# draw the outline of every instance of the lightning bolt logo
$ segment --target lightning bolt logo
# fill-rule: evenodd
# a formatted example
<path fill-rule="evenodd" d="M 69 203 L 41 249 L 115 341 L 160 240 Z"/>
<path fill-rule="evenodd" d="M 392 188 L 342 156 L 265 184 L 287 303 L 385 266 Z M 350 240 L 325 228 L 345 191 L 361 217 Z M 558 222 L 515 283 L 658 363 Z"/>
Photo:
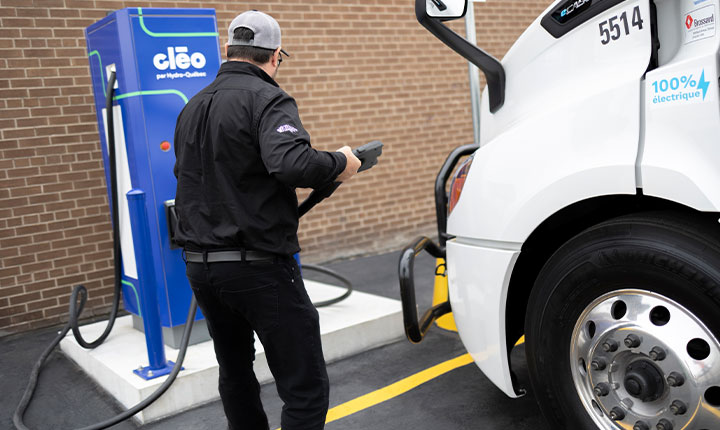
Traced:
<path fill-rule="evenodd" d="M 702 90 L 703 92 L 703 99 L 704 101 L 709 87 L 709 82 L 705 80 L 704 72 L 704 68 L 701 75 L 701 76 L 698 82 L 697 88 Z"/>

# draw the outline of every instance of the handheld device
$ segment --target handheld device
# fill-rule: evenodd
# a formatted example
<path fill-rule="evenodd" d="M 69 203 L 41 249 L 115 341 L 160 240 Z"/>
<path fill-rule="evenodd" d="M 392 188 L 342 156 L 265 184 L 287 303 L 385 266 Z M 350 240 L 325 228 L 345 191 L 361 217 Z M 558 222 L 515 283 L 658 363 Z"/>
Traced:
<path fill-rule="evenodd" d="M 383 144 L 380 140 L 375 140 L 352 150 L 353 154 L 362 162 L 358 172 L 364 171 L 374 166 L 378 163 L 378 157 L 382 154 Z"/>
<path fill-rule="evenodd" d="M 382 153 L 383 143 L 378 140 L 374 140 L 353 150 L 353 154 L 361 160 L 361 165 L 357 172 L 360 172 L 369 169 L 378 163 L 378 158 Z M 314 190 L 298 207 L 299 216 L 301 217 L 320 202 L 330 196 L 341 184 L 341 182 L 334 182 L 322 188 Z"/>

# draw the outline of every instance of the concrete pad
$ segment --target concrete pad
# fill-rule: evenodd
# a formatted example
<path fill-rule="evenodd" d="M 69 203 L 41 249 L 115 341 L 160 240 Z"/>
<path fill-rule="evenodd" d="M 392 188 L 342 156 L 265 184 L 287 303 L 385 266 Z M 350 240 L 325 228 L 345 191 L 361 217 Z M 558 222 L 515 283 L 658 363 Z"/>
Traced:
<path fill-rule="evenodd" d="M 333 362 L 392 342 L 404 336 L 400 301 L 355 291 L 346 300 L 331 306 L 318 309 L 324 354 L 327 362 Z M 144 335 L 132 327 L 132 316 L 117 318 L 113 331 L 104 344 L 93 350 L 86 350 L 78 345 L 70 333 L 61 343 L 61 350 L 90 375 L 98 384 L 128 409 L 146 398 L 164 382 L 166 377 L 146 381 L 133 373 L 134 369 L 148 364 Z M 211 341 L 189 346 L 183 365 L 185 369 L 166 393 L 149 407 L 134 417 L 141 423 L 145 423 L 169 416 L 219 398 L 217 389 L 218 369 Z M 304 280 L 310 299 L 316 302 L 340 296 L 346 289 L 312 281 Z M 272 381 L 262 344 L 256 340 L 256 359 L 254 369 L 260 384 Z M 102 322 L 83 326 L 81 331 L 86 338 L 93 339 L 104 330 L 106 323 Z M 165 347 L 167 360 L 176 360 L 178 350 Z"/>

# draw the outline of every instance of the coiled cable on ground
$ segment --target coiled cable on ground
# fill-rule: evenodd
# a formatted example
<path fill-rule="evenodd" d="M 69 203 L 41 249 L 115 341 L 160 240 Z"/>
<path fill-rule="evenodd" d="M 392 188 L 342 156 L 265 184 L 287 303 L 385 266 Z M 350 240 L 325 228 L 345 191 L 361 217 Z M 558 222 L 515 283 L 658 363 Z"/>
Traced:
<path fill-rule="evenodd" d="M 197 304 L 194 295 L 192 297 L 186 325 L 182 337 L 177 358 L 170 374 L 163 384 L 144 400 L 123 412 L 107 420 L 84 427 L 78 430 L 98 430 L 107 428 L 126 420 L 149 406 L 168 390 L 176 378 L 181 369 L 186 353 L 197 308 Z M 45 350 L 32 369 L 28 384 L 21 400 L 13 416 L 13 422 L 18 430 L 31 430 L 23 423 L 23 416 L 34 394 L 39 374 L 47 358 L 70 330 L 71 325 L 69 321 Z M 82 311 L 85 301 L 81 299 L 81 303 L 77 308 L 78 313 Z"/>

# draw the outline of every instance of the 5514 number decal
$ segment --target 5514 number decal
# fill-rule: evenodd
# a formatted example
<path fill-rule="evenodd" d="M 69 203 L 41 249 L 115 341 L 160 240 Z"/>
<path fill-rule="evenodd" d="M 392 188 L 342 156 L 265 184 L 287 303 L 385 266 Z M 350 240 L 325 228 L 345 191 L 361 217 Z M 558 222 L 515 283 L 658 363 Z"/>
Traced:
<path fill-rule="evenodd" d="M 620 15 L 616 15 L 600 23 L 599 27 L 601 38 L 601 44 L 606 45 L 613 41 L 620 39 L 624 35 L 629 35 L 633 27 L 636 27 L 642 31 L 644 22 L 642 18 L 639 6 L 635 6 L 633 10 L 631 19 L 628 18 L 628 11 L 623 11 Z"/>

